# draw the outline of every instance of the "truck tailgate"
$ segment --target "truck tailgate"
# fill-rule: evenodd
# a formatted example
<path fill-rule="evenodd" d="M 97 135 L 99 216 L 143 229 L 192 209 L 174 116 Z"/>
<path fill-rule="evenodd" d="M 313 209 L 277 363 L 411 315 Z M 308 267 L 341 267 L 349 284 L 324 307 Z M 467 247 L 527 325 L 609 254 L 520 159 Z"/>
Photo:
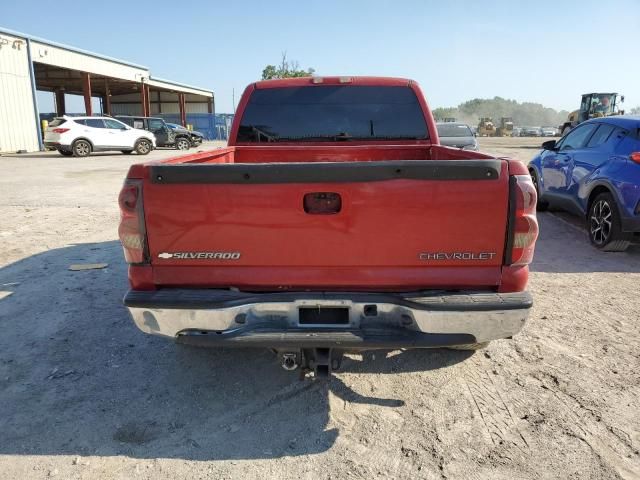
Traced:
<path fill-rule="evenodd" d="M 493 287 L 499 282 L 507 227 L 509 187 L 508 169 L 505 160 L 419 160 L 397 161 L 258 164 L 204 164 L 148 165 L 143 190 L 146 229 L 154 281 L 158 285 L 252 288 L 266 290 L 306 288 L 361 289 L 366 290 L 475 287 Z"/>

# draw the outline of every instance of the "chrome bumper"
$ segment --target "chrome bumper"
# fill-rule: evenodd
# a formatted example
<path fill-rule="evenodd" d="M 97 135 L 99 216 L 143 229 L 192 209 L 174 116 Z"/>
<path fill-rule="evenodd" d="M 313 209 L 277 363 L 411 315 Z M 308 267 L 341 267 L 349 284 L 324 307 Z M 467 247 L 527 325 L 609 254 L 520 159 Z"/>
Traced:
<path fill-rule="evenodd" d="M 223 290 L 188 290 L 167 289 L 155 291 L 129 291 L 124 300 L 137 327 L 146 333 L 168 337 L 182 342 L 215 346 L 328 347 L 433 347 L 482 342 L 511 337 L 522 329 L 532 305 L 531 296 L 526 292 L 502 294 L 494 293 L 442 293 L 428 294 L 337 293 L 298 292 L 286 293 L 248 293 Z M 323 309 L 339 308 L 348 310 L 344 324 L 300 324 L 299 311 L 306 308 Z"/>

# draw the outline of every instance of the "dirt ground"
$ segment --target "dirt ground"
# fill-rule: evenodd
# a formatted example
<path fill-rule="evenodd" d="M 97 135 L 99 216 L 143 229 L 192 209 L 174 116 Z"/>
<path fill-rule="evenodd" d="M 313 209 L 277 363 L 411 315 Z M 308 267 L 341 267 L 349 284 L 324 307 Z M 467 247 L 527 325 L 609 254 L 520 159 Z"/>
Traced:
<path fill-rule="evenodd" d="M 223 478 L 404 478 L 527 479 L 550 478 L 593 479 L 640 478 L 640 247 L 624 253 L 601 253 L 592 248 L 578 220 L 549 212 L 539 216 L 541 230 L 530 282 L 535 304 L 529 323 L 513 340 L 498 341 L 476 354 L 439 350 L 376 353 L 349 357 L 330 383 L 303 381 L 282 369 L 269 351 L 225 351 L 181 347 L 137 331 L 120 302 L 127 288 L 126 269 L 117 239 L 117 194 L 129 164 L 137 160 L 136 156 L 98 155 L 81 160 L 51 154 L 0 156 L 0 328 L 0 478 L 128 479 Z M 536 153 L 540 139 L 480 139 L 484 150 L 528 160 Z M 99 270 L 69 271 L 71 263 L 108 263 Z M 148 159 L 172 155 L 172 151 L 156 151 Z"/>

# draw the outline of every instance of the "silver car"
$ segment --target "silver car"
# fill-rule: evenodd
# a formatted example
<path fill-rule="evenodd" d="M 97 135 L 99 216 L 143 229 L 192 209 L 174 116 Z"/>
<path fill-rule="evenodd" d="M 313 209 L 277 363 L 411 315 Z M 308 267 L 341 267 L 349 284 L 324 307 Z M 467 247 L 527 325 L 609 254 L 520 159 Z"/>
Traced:
<path fill-rule="evenodd" d="M 471 129 L 467 124 L 458 122 L 445 122 L 436 124 L 439 138 L 442 145 L 460 148 L 468 150 L 478 150 L 478 143 Z"/>

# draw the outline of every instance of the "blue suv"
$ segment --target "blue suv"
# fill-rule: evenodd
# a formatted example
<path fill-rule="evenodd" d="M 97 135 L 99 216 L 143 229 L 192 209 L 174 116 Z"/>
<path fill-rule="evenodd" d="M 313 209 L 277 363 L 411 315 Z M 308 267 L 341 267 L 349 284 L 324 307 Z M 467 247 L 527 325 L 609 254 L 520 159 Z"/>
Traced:
<path fill-rule="evenodd" d="M 552 206 L 583 216 L 586 220 L 591 243 L 603 251 L 623 251 L 633 242 L 640 242 L 640 116 L 613 116 L 592 119 L 582 123 L 558 141 L 552 140 L 542 143 L 543 150 L 529 163 L 529 170 L 538 194 L 538 211 Z"/>

